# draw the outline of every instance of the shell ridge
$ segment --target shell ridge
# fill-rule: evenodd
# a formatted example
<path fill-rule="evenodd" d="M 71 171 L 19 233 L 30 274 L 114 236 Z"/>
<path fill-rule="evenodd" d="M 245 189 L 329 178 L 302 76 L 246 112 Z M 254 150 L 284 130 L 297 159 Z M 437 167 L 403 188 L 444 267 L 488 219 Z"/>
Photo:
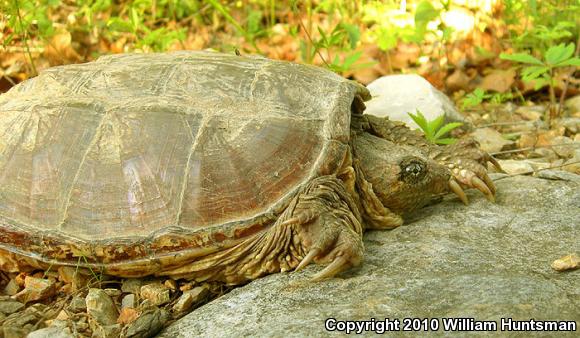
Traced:
<path fill-rule="evenodd" d="M 109 113 L 107 110 L 102 116 L 100 121 L 95 130 L 93 138 L 87 147 L 80 161 L 69 190 L 67 193 L 67 196 L 64 200 L 65 203 L 61 221 L 58 223 L 57 228 L 62 231 L 62 227 L 64 224 L 68 215 L 68 210 L 72 196 L 74 188 L 75 187 L 81 172 L 84 166 L 85 161 L 89 154 L 92 149 L 96 144 L 101 135 L 101 129 L 105 122 L 106 117 Z"/>
<path fill-rule="evenodd" d="M 187 119 L 184 119 L 188 127 L 189 132 L 192 138 L 193 142 L 188 154 L 188 157 L 184 171 L 184 178 L 182 183 L 182 187 L 178 197 L 176 205 L 178 209 L 177 210 L 175 223 L 178 227 L 180 224 L 180 220 L 183 209 L 183 202 L 188 183 L 187 177 L 190 170 L 191 163 L 191 159 L 196 148 L 202 135 L 205 131 L 208 122 L 209 116 L 203 116 L 199 126 L 197 135 L 194 136 L 191 131 L 192 129 Z"/>

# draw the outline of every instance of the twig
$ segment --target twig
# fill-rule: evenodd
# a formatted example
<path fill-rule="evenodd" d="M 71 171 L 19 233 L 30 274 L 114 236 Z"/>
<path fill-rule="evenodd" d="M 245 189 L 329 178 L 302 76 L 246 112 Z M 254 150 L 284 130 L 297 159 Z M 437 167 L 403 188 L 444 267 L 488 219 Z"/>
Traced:
<path fill-rule="evenodd" d="M 2 75 L 2 78 L 6 79 L 12 86 L 15 86 L 16 84 L 17 83 L 8 76 L 4 75 Z"/>
<path fill-rule="evenodd" d="M 515 121 L 513 122 L 499 122 L 486 124 L 478 126 L 476 126 L 476 129 L 484 128 L 494 126 L 514 125 L 516 125 L 534 123 L 534 121 Z"/>
<path fill-rule="evenodd" d="M 550 148 L 563 146 L 580 147 L 580 144 L 576 143 L 564 143 L 562 144 L 551 145 L 539 146 L 535 146 L 517 149 L 490 153 L 490 155 L 494 156 L 496 155 L 513 153 L 522 152 L 530 150 L 534 150 L 538 148 Z"/>
<path fill-rule="evenodd" d="M 313 39 L 303 23 L 301 18 L 300 17 L 299 21 L 302 28 L 307 36 L 308 39 L 311 44 L 314 45 Z M 330 66 L 324 58 L 320 52 L 321 51 L 317 48 L 315 48 L 316 53 L 317 53 L 325 65 L 330 68 Z"/>
<path fill-rule="evenodd" d="M 536 173 L 542 171 L 556 169 L 564 167 L 570 165 L 580 163 L 580 160 L 576 161 L 575 161 L 568 163 L 566 163 L 556 166 L 529 171 L 521 173 L 510 174 L 496 178 L 492 181 L 498 181 L 507 178 L 511 177 L 527 175 Z"/>
<path fill-rule="evenodd" d="M 22 17 L 20 13 L 19 3 L 18 0 L 14 0 L 14 4 L 16 9 L 16 12 L 20 28 L 20 29 L 24 34 L 24 42 L 27 54 L 30 60 L 31 66 L 33 71 L 33 75 L 37 75 L 38 73 L 33 60 L 28 43 L 28 38 L 27 40 L 28 33 L 29 32 L 24 29 L 23 21 L 22 23 Z"/>

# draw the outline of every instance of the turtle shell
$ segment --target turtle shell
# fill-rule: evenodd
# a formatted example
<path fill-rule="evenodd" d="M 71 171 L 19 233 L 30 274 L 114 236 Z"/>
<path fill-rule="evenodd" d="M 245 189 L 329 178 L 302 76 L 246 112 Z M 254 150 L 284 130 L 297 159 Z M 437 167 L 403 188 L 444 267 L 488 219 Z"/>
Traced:
<path fill-rule="evenodd" d="M 337 172 L 348 150 L 351 105 L 355 96 L 367 94 L 362 87 L 320 68 L 256 57 L 245 57 L 209 52 L 175 52 L 166 54 L 132 54 L 105 56 L 94 62 L 50 68 L 39 75 L 16 86 L 0 98 L 0 248 L 33 261 L 53 264 L 101 266 L 109 273 L 121 275 L 141 275 L 228 247 L 271 226 L 301 186 L 316 176 Z"/>

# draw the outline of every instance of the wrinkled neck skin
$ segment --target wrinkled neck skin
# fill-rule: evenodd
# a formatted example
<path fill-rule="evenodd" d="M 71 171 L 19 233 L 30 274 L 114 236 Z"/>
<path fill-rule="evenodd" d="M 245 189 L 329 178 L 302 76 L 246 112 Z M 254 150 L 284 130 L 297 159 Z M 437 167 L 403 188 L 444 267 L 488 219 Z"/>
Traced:
<path fill-rule="evenodd" d="M 390 229 L 402 224 L 404 214 L 421 207 L 431 201 L 434 194 L 438 194 L 446 191 L 449 178 L 449 173 L 447 169 L 430 159 L 424 151 L 413 146 L 398 145 L 365 132 L 360 132 L 352 134 L 351 149 L 353 156 L 353 166 L 356 176 L 355 189 L 357 193 L 362 213 L 368 228 Z M 421 169 L 418 175 L 410 177 L 406 174 L 405 169 L 409 163 L 418 163 Z"/>

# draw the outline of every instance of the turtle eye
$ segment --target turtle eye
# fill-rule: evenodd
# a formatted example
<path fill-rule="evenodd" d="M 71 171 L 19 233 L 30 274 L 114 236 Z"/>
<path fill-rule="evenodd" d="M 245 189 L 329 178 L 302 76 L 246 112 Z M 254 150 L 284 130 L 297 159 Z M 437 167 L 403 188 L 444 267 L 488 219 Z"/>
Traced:
<path fill-rule="evenodd" d="M 410 184 L 417 183 L 422 180 L 425 176 L 427 172 L 426 167 L 426 162 L 420 158 L 414 157 L 412 158 L 407 158 L 401 161 L 400 164 L 401 171 L 400 172 L 400 180 Z"/>

